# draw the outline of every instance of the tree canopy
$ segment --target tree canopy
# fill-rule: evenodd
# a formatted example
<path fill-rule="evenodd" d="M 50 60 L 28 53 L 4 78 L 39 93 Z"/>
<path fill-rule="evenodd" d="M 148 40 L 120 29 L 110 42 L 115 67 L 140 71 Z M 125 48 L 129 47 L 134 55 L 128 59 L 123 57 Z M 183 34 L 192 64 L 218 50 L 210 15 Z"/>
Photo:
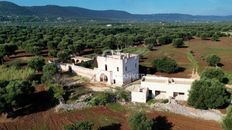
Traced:
<path fill-rule="evenodd" d="M 34 57 L 28 61 L 28 67 L 32 68 L 33 69 L 38 71 L 42 70 L 44 65 L 45 65 L 45 61 L 43 57 L 35 56 L 37 57 Z"/>
<path fill-rule="evenodd" d="M 12 80 L 14 81 L 0 81 L 0 112 L 8 113 L 10 112 L 14 112 L 14 109 L 20 108 L 23 101 L 25 97 L 25 95 L 28 95 L 34 92 L 34 88 L 31 84 L 30 82 L 26 81 L 16 80 Z"/>
<path fill-rule="evenodd" d="M 213 68 L 209 67 L 211 68 L 207 68 L 202 72 L 201 77 L 201 79 L 215 79 L 219 81 L 219 82 L 226 83 L 228 82 L 228 79 L 225 75 L 225 74 L 221 68 Z"/>
<path fill-rule="evenodd" d="M 153 62 L 153 66 L 155 67 L 157 71 L 162 72 L 168 73 L 172 73 L 176 71 L 178 67 L 176 61 L 173 59 L 166 57 L 162 57 L 164 58 L 159 58 L 154 60 Z"/>
<path fill-rule="evenodd" d="M 54 75 L 58 73 L 58 67 L 55 65 L 57 64 L 51 63 L 47 64 L 43 67 L 43 73 L 42 80 L 45 82 L 52 82 L 52 79 Z"/>
<path fill-rule="evenodd" d="M 206 60 L 209 66 L 217 66 L 220 62 L 221 58 L 219 56 L 215 55 L 209 55 Z"/>
<path fill-rule="evenodd" d="M 228 103 L 229 95 L 224 86 L 224 84 L 215 79 L 205 79 L 197 81 L 196 81 L 193 83 L 190 91 L 189 94 L 188 104 L 196 108 L 202 109 L 206 109 L 210 108 L 210 109 L 214 108 L 218 108 Z"/>
<path fill-rule="evenodd" d="M 180 48 L 184 46 L 184 42 L 182 38 L 177 38 L 173 40 L 173 46 L 177 48 Z"/>
<path fill-rule="evenodd" d="M 232 106 L 229 106 L 227 109 L 227 115 L 224 117 L 222 125 L 224 130 L 231 130 L 232 126 Z"/>
<path fill-rule="evenodd" d="M 129 117 L 128 122 L 131 129 L 132 130 L 152 130 L 153 126 L 153 124 L 154 124 L 152 120 L 148 120 L 146 117 L 145 113 L 141 112 L 136 112 L 138 113 L 135 113 Z"/>

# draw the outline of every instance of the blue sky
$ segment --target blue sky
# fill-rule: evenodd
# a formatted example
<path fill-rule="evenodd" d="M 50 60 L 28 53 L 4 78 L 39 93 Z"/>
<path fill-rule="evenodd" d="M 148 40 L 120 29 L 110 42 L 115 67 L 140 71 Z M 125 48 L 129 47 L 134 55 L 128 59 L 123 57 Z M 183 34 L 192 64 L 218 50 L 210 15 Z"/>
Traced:
<path fill-rule="evenodd" d="M 33 5 L 52 5 L 73 6 L 83 7 L 85 8 L 99 10 L 105 10 L 109 9 L 122 10 L 127 11 L 131 13 L 142 14 L 166 13 L 182 13 L 186 14 L 203 15 L 232 15 L 232 0 L 7 0 L 13 2 L 20 5 L 25 5 L 29 6 Z"/>

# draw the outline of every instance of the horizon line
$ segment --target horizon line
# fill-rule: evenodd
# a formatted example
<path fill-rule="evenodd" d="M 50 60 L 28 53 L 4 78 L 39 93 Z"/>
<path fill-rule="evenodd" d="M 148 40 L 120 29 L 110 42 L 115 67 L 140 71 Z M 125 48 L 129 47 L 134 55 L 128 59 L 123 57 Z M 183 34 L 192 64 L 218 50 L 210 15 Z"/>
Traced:
<path fill-rule="evenodd" d="M 12 3 L 19 6 L 24 7 L 33 7 L 46 6 L 50 6 L 65 7 L 69 7 L 80 8 L 89 10 L 98 11 L 120 11 L 128 13 L 134 15 L 155 15 L 170 14 L 188 15 L 193 16 L 212 16 L 219 17 L 217 16 L 221 17 L 232 16 L 232 14 L 225 15 L 221 15 L 207 14 L 197 14 L 185 13 L 173 12 L 175 13 L 171 12 L 173 13 L 169 12 L 165 12 L 149 13 L 134 13 L 126 10 L 114 9 L 95 9 L 84 7 L 79 6 L 65 5 L 48 4 L 34 5 L 23 5 L 19 4 L 9 1 L 3 0 L 5 1 L 0 1 L 1 2 L 7 2 Z"/>

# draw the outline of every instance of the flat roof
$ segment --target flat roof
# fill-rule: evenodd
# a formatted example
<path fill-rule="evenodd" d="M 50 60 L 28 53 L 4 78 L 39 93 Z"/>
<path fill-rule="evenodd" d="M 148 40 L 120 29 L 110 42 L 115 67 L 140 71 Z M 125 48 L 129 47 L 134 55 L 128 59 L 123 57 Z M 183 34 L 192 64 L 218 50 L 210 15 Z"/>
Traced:
<path fill-rule="evenodd" d="M 146 82 L 157 83 L 162 83 L 173 84 L 171 83 L 178 84 L 193 84 L 191 83 L 195 80 L 194 79 L 180 78 L 172 78 L 164 77 L 150 76 L 145 76 L 142 78 L 142 82 Z"/>

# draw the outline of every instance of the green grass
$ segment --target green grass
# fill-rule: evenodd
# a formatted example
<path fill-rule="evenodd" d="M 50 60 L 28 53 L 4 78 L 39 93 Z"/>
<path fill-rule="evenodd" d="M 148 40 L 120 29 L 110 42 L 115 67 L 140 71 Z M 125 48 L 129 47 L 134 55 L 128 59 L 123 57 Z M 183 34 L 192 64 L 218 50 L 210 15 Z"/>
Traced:
<path fill-rule="evenodd" d="M 145 47 L 130 47 L 123 49 L 123 52 L 127 53 L 131 53 L 135 54 L 144 55 L 149 52 L 149 49 Z"/>
<path fill-rule="evenodd" d="M 29 68 L 19 69 L 18 69 L 14 67 L 10 67 L 0 66 L 0 80 L 24 80 L 28 79 L 33 75 L 35 74 L 35 71 Z"/>
<path fill-rule="evenodd" d="M 33 130 L 50 130 L 48 125 L 45 123 L 41 123 L 43 124 L 35 124 L 37 125 L 30 129 Z"/>
<path fill-rule="evenodd" d="M 108 104 L 107 107 L 113 111 L 116 112 L 123 112 L 127 111 L 124 105 L 123 107 L 121 104 L 117 103 L 110 103 L 112 104 Z"/>
<path fill-rule="evenodd" d="M 193 68 L 197 71 L 199 70 L 199 64 L 197 60 L 195 58 L 193 54 L 189 51 L 187 53 L 187 57 L 188 59 L 191 63 Z"/>
<path fill-rule="evenodd" d="M 151 105 L 156 103 L 156 100 L 154 99 L 149 99 L 147 102 L 148 105 Z"/>

